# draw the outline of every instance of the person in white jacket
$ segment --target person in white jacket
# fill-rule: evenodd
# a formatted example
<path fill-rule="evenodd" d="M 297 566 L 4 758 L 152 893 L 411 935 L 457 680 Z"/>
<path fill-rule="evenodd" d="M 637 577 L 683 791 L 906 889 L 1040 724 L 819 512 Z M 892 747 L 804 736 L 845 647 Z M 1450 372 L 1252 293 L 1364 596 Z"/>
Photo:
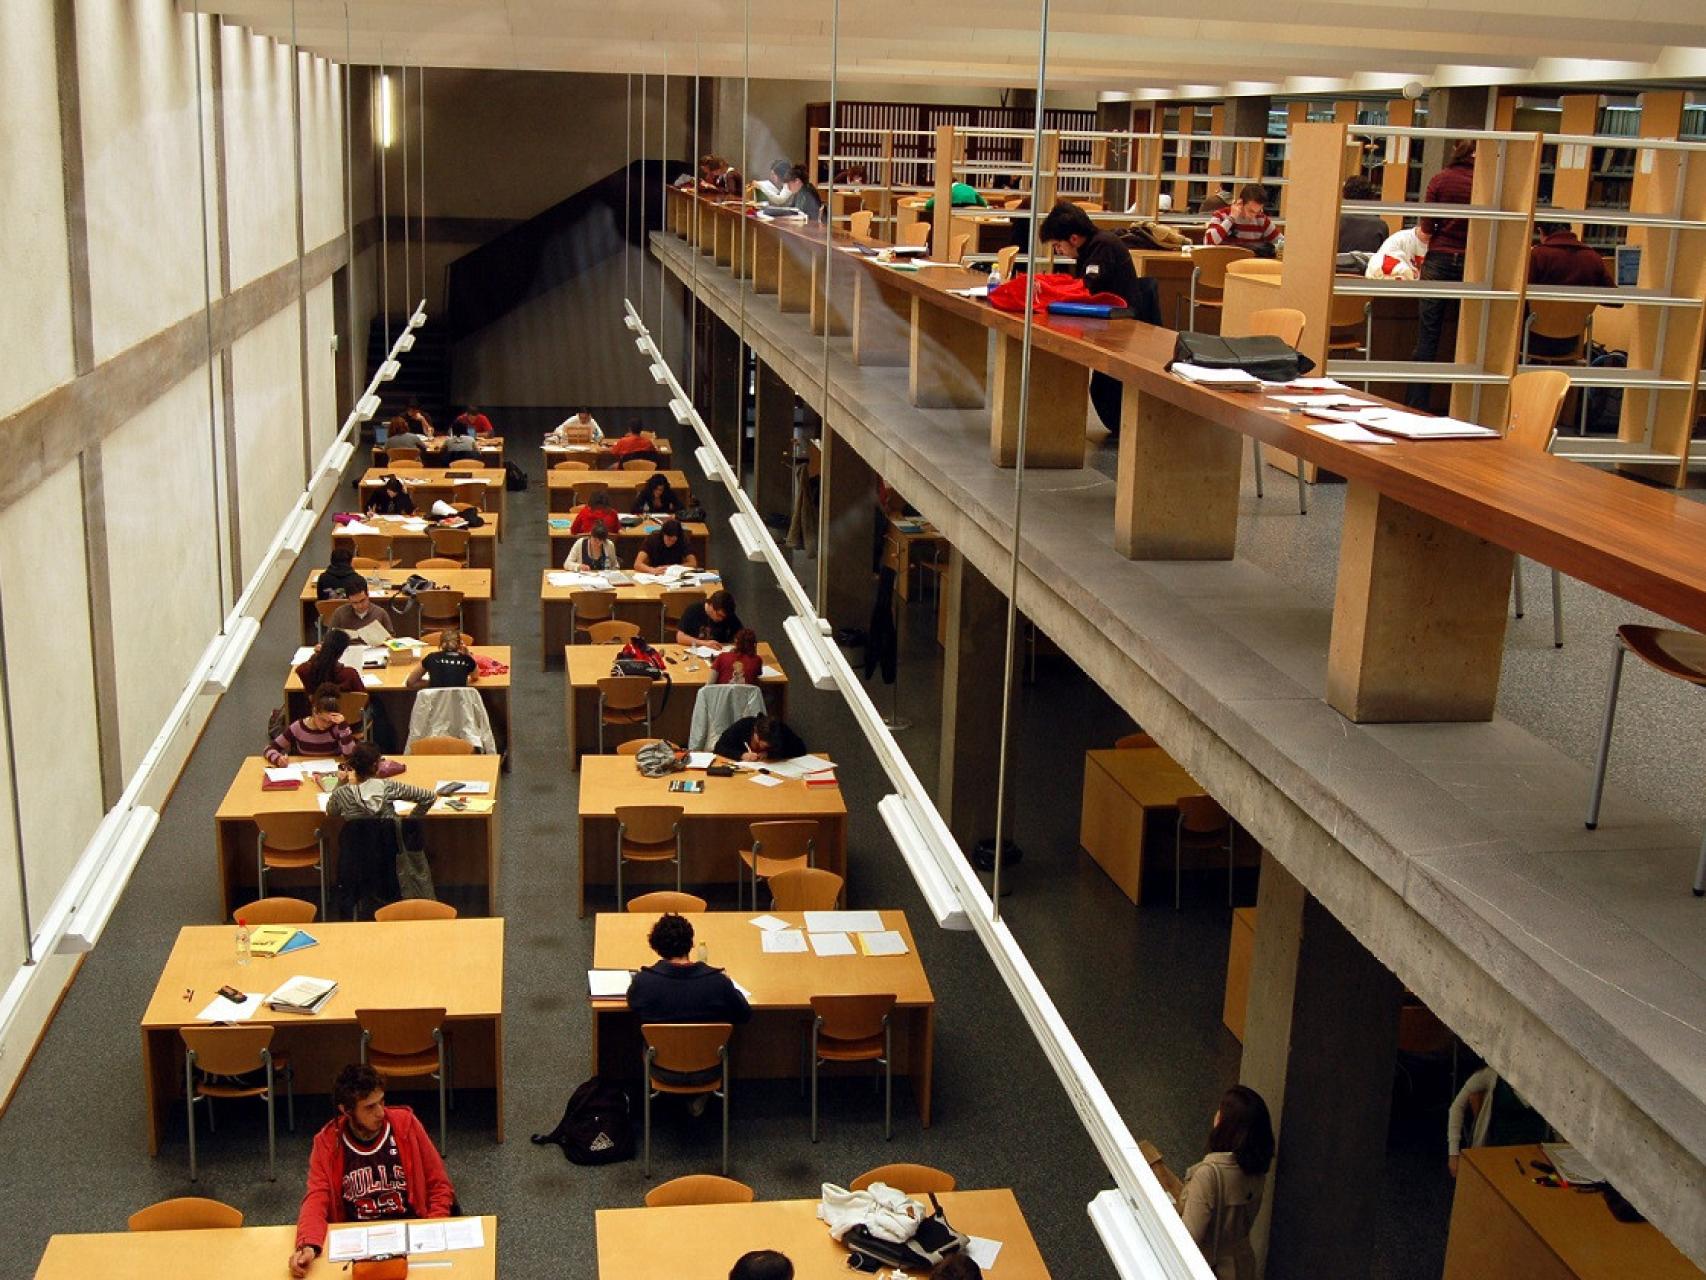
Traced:
<path fill-rule="evenodd" d="M 1366 278 L 1419 279 L 1430 237 L 1418 227 L 1402 229 L 1390 235 L 1370 258 L 1365 271 Z"/>
<path fill-rule="evenodd" d="M 1463 1146 L 1510 1145 L 1544 1140 L 1549 1130 L 1545 1120 L 1489 1065 L 1469 1075 L 1449 1106 L 1447 1119 L 1448 1172 L 1454 1179 L 1458 1173 L 1460 1151 Z M 1464 1141 L 1463 1131 L 1465 1116 L 1473 1113 L 1468 1140 Z"/>

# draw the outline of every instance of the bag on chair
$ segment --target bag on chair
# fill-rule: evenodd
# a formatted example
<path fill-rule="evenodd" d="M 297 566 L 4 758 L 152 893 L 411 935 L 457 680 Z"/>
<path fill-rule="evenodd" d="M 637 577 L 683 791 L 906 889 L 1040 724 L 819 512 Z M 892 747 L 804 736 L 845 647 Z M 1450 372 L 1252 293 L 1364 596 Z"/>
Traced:
<path fill-rule="evenodd" d="M 645 777 L 661 777 L 686 769 L 685 752 L 667 740 L 659 740 L 642 747 L 635 755 L 636 768 Z"/>
<path fill-rule="evenodd" d="M 635 1153 L 631 1106 L 627 1093 L 622 1087 L 596 1076 L 579 1085 L 571 1095 L 559 1124 L 551 1132 L 531 1135 L 533 1144 L 559 1144 L 569 1162 L 582 1165 L 601 1165 L 631 1160 Z"/>

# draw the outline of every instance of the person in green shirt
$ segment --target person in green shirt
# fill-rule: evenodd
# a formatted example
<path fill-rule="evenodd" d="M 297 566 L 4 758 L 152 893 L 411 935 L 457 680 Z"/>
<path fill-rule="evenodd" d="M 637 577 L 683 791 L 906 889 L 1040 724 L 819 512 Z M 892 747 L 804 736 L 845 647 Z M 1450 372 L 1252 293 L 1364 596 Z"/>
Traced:
<path fill-rule="evenodd" d="M 952 182 L 950 190 L 950 207 L 988 207 L 985 198 L 971 185 L 960 182 Z M 932 212 L 934 205 L 934 195 L 921 207 L 924 213 Z"/>

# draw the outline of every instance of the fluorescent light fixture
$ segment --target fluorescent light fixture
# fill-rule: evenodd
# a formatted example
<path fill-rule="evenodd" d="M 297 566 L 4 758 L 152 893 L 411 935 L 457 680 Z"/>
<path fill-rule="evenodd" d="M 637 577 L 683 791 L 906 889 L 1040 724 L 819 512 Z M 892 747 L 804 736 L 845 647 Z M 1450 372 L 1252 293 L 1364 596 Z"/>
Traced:
<path fill-rule="evenodd" d="M 795 615 L 784 620 L 784 631 L 793 644 L 812 686 L 820 691 L 832 691 L 837 687 L 836 682 L 823 653 L 815 629 L 802 617 Z"/>
<path fill-rule="evenodd" d="M 370 421 L 378 412 L 381 406 L 381 401 L 379 396 L 375 394 L 370 394 L 363 397 L 358 403 L 356 413 L 359 421 L 364 422 Z"/>
<path fill-rule="evenodd" d="M 387 359 L 381 366 L 378 372 L 378 381 L 389 381 L 394 379 L 400 370 L 400 363 L 394 359 Z"/>
<path fill-rule="evenodd" d="M 387 149 L 391 147 L 393 141 L 391 80 L 389 74 L 382 73 L 380 79 L 379 112 L 378 129 L 380 146 Z"/>
<path fill-rule="evenodd" d="M 624 317 L 624 324 L 630 331 L 638 333 L 644 333 L 643 327 L 637 315 L 630 313 Z"/>
<path fill-rule="evenodd" d="M 952 929 L 970 929 L 970 923 L 964 905 L 938 859 L 934 844 L 928 836 L 912 801 L 896 792 L 879 801 L 878 810 L 939 926 Z"/>
<path fill-rule="evenodd" d="M 752 519 L 744 513 L 738 513 L 730 517 L 730 522 L 743 553 L 748 560 L 757 561 L 766 559 L 761 536 L 753 527 Z"/>
<path fill-rule="evenodd" d="M 722 470 L 719 457 L 709 446 L 701 446 L 695 452 L 696 460 L 708 479 L 721 481 L 722 477 Z"/>
<path fill-rule="evenodd" d="M 660 385 L 668 383 L 668 371 L 665 365 L 658 363 L 654 363 L 650 365 L 649 371 L 654 381 Z"/>
<path fill-rule="evenodd" d="M 345 439 L 332 447 L 327 456 L 327 467 L 334 472 L 341 472 L 351 459 L 354 453 L 354 444 Z M 303 512 L 311 516 L 311 512 Z"/>
<path fill-rule="evenodd" d="M 202 690 L 204 694 L 222 694 L 228 690 L 238 669 L 252 646 L 260 628 L 259 620 L 245 615 L 228 631 L 209 667 L 205 677 Z"/>
<path fill-rule="evenodd" d="M 408 326 L 411 330 L 423 328 L 427 321 L 427 316 L 424 309 L 420 309 L 411 315 Z"/>
<path fill-rule="evenodd" d="M 691 421 L 691 413 L 690 406 L 685 402 L 679 399 L 671 399 L 669 406 L 676 421 L 680 425 L 688 425 Z"/>
<path fill-rule="evenodd" d="M 292 515 L 285 528 L 281 549 L 282 554 L 293 556 L 300 554 L 315 524 L 315 513 L 309 508 L 300 508 Z"/>
<path fill-rule="evenodd" d="M 650 347 L 649 336 L 642 331 L 640 337 L 636 338 L 635 343 L 636 348 L 643 353 L 649 353 Z"/>
<path fill-rule="evenodd" d="M 153 808 L 138 806 L 122 813 L 116 820 L 98 829 L 95 843 L 104 839 L 108 842 L 104 850 L 93 850 L 96 856 L 101 858 L 54 949 L 60 954 L 78 954 L 92 951 L 159 820 L 159 813 Z M 90 857 L 91 850 L 85 850 L 84 857 Z"/>
<path fill-rule="evenodd" d="M 395 348 L 396 353 L 402 353 L 411 351 L 415 344 L 415 338 L 413 332 L 406 332 L 398 339 Z"/>
<path fill-rule="evenodd" d="M 1118 1190 L 1110 1189 L 1096 1195 L 1087 1206 L 1088 1215 L 1121 1280 L 1146 1280 L 1173 1273 L 1141 1231 L 1132 1207 Z M 1187 1262 L 1187 1269 L 1197 1271 Z"/>

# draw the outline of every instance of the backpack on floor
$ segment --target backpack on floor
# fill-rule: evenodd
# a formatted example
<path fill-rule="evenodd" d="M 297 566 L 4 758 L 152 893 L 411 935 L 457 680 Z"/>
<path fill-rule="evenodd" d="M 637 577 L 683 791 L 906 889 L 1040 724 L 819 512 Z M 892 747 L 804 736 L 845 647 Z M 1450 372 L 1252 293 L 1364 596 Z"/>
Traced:
<path fill-rule="evenodd" d="M 528 475 L 515 461 L 505 461 L 504 466 L 506 477 L 506 489 L 511 492 L 525 491 L 528 486 Z"/>
<path fill-rule="evenodd" d="M 601 1165 L 631 1160 L 635 1154 L 631 1106 L 627 1093 L 621 1086 L 594 1076 L 575 1089 L 556 1128 L 548 1133 L 531 1135 L 534 1144 L 557 1143 L 570 1162 L 581 1165 Z"/>

